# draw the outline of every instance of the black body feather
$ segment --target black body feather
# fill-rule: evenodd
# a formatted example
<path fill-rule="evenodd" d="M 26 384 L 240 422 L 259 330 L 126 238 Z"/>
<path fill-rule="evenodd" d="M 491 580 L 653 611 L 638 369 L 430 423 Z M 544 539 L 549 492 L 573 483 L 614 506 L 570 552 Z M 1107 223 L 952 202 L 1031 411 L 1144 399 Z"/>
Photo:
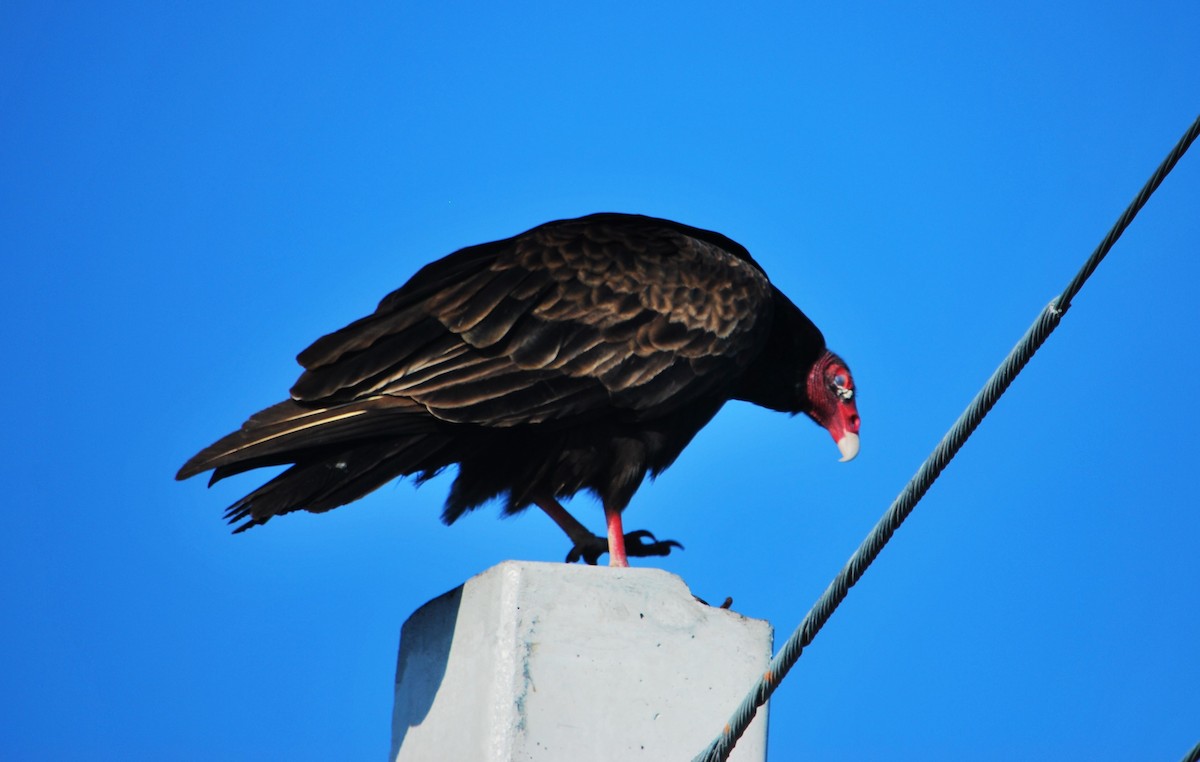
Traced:
<path fill-rule="evenodd" d="M 212 468 L 213 481 L 254 468 L 289 463 L 291 467 L 229 508 L 227 518 L 242 530 L 293 510 L 325 511 L 353 501 L 397 477 L 413 475 L 420 481 L 453 464 L 460 468 L 442 515 L 447 523 L 493 497 L 505 497 L 507 513 L 523 509 L 534 497 L 562 498 L 590 489 L 610 505 L 623 508 L 646 475 L 663 471 L 729 398 L 739 398 L 777 410 L 801 412 L 806 406 L 801 380 L 824 350 L 822 334 L 767 278 L 745 249 L 722 235 L 659 219 L 618 213 L 548 223 L 513 238 L 463 249 L 422 268 L 405 285 L 383 299 L 375 313 L 318 340 L 297 357 L 305 370 L 291 390 L 291 399 L 252 416 L 240 429 L 197 454 L 177 473 L 180 480 Z"/>

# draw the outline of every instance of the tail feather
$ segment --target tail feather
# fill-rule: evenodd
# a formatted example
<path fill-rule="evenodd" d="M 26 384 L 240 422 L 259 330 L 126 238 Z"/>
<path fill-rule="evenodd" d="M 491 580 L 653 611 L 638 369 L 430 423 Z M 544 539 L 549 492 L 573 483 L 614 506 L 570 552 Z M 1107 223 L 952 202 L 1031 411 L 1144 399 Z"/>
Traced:
<path fill-rule="evenodd" d="M 426 478 L 449 463 L 445 455 L 449 443 L 447 439 L 424 436 L 416 436 L 405 439 L 358 446 L 348 450 L 301 461 L 233 504 L 226 510 L 225 517 L 231 525 L 243 522 L 234 529 L 235 534 L 264 523 L 273 517 L 295 511 L 324 512 L 355 501 L 394 479 L 414 474 Z"/>
<path fill-rule="evenodd" d="M 212 483 L 228 476 L 258 467 L 294 463 L 305 454 L 345 446 L 351 443 L 433 432 L 437 424 L 424 408 L 404 398 L 378 397 L 349 404 L 326 408 L 309 408 L 289 400 L 263 410 L 246 421 L 241 428 L 206 448 L 187 461 L 175 476 L 181 480 L 214 468 Z"/>
<path fill-rule="evenodd" d="M 272 517 L 298 510 L 323 512 L 357 500 L 391 480 L 415 474 L 421 481 L 455 461 L 451 439 L 425 408 L 404 398 L 379 397 L 326 408 L 307 407 L 289 399 L 249 417 L 242 427 L 195 455 L 180 470 L 175 478 L 184 479 L 207 470 L 214 471 L 209 485 L 229 476 L 262 467 L 289 464 L 289 468 L 227 508 L 225 516 L 238 532 L 267 521 Z"/>

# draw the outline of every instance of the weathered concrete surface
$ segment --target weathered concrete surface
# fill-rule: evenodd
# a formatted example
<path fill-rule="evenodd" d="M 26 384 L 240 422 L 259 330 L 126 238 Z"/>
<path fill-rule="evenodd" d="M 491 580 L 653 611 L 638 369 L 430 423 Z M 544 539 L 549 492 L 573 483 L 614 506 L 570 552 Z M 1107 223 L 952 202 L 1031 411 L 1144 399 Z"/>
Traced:
<path fill-rule="evenodd" d="M 403 626 L 397 670 L 391 759 L 399 761 L 546 761 L 689 760 L 712 740 L 771 658 L 771 625 L 697 602 L 679 577 L 657 569 L 619 569 L 548 563 L 504 562 L 420 608 Z M 758 762 L 766 758 L 766 708 L 739 742 L 731 761 Z"/>

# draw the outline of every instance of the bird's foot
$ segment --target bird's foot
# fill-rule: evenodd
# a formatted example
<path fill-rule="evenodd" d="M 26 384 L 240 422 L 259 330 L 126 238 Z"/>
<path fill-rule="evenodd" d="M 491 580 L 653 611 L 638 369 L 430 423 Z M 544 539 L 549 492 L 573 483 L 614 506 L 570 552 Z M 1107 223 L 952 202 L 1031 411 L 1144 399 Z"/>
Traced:
<path fill-rule="evenodd" d="M 626 556 L 634 557 L 668 556 L 672 548 L 683 549 L 682 543 L 672 540 L 659 540 L 648 530 L 638 530 L 624 534 Z M 600 556 L 609 552 L 608 540 L 593 534 L 589 535 L 579 540 L 567 555 L 566 562 L 573 563 L 582 560 L 591 565 L 596 565 Z"/>

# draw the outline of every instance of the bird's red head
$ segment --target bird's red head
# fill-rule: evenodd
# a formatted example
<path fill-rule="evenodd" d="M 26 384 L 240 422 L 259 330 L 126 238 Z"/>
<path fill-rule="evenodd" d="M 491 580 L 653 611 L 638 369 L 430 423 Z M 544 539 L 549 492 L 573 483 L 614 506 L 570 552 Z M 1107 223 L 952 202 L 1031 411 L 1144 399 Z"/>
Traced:
<path fill-rule="evenodd" d="M 858 454 L 860 421 L 856 405 L 856 389 L 851 373 L 843 360 L 827 350 L 810 370 L 807 380 L 807 395 L 812 407 L 805 412 L 832 435 L 842 456 L 842 462 L 851 460 Z"/>

